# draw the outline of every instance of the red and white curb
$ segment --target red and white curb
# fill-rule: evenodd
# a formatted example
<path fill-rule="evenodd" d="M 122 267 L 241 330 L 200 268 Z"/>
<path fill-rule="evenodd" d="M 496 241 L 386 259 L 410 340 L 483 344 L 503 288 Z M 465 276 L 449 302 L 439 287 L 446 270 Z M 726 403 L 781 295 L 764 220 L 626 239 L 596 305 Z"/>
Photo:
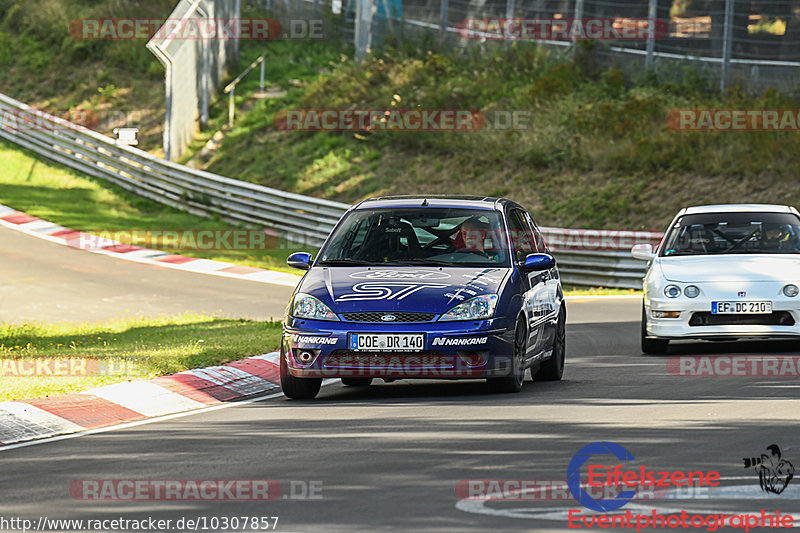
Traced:
<path fill-rule="evenodd" d="M 279 354 L 274 352 L 247 358 L 224 365 L 191 370 L 149 380 L 118 383 L 71 394 L 27 400 L 0 402 L 0 446 L 91 430 L 208 407 L 279 389 Z"/>
<path fill-rule="evenodd" d="M 157 250 L 138 247 L 109 239 L 86 238 L 81 240 L 82 236 L 89 237 L 87 233 L 73 230 L 32 216 L 4 205 L 0 204 L 0 225 L 55 243 L 68 246 L 75 242 L 98 242 L 101 246 L 94 248 L 80 248 L 87 251 L 136 262 L 151 264 L 174 269 L 248 280 L 293 287 L 299 282 L 301 276 L 231 263 L 183 256 Z"/>

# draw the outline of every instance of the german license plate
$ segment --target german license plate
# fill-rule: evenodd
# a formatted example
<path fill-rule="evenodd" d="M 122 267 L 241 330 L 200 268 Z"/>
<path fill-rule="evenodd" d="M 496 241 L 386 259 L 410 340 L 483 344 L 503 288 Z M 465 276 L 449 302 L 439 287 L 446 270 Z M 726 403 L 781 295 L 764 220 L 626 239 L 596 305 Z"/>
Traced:
<path fill-rule="evenodd" d="M 423 350 L 424 346 L 424 334 L 420 333 L 393 334 L 377 333 L 351 333 L 350 336 L 349 346 L 351 350 L 378 351 L 416 351 Z"/>
<path fill-rule="evenodd" d="M 711 314 L 768 314 L 772 313 L 772 301 L 717 301 L 719 302 L 712 302 Z"/>

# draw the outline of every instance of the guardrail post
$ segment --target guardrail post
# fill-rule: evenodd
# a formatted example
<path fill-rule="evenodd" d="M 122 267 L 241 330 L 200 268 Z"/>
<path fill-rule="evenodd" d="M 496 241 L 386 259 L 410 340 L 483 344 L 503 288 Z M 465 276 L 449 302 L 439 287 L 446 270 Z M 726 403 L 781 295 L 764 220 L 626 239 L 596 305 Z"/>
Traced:
<path fill-rule="evenodd" d="M 448 0 L 441 0 L 440 21 L 440 33 L 439 38 L 440 42 L 444 42 L 445 39 L 448 20 Z"/>
<path fill-rule="evenodd" d="M 356 0 L 356 8 L 355 31 L 354 37 L 355 43 L 355 58 L 358 62 L 363 59 L 369 51 L 371 45 L 373 9 L 373 0 Z"/>
<path fill-rule="evenodd" d="M 583 17 L 583 13 L 584 1 L 582 0 L 576 0 L 575 4 L 574 15 L 573 19 L 582 19 Z"/>
<path fill-rule="evenodd" d="M 234 120 L 235 106 L 234 99 L 235 89 L 235 85 L 231 90 L 229 96 L 228 122 L 229 129 L 233 129 Z"/>
<path fill-rule="evenodd" d="M 656 33 L 656 28 L 657 4 L 657 0 L 649 0 L 648 13 L 648 25 L 650 30 L 647 42 L 646 43 L 646 52 L 647 52 L 645 64 L 645 68 L 648 70 L 652 70 L 654 66 L 654 53 Z"/>
<path fill-rule="evenodd" d="M 730 70 L 730 66 L 732 43 L 734 8 L 734 0 L 725 0 L 724 30 L 723 33 L 722 60 L 720 86 L 720 91 L 724 92 L 727 86 Z"/>
<path fill-rule="evenodd" d="M 507 21 L 514 18 L 516 4 L 515 0 L 506 0 L 506 9 L 505 16 Z M 506 45 L 509 45 L 509 39 L 504 39 Z M 507 28 L 508 21 L 506 25 Z"/>

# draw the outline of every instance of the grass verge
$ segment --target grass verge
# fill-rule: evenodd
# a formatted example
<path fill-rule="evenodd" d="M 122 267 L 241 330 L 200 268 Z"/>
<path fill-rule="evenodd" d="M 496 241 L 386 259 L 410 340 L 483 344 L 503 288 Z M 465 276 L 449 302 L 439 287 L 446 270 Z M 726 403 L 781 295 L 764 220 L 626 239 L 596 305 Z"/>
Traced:
<path fill-rule="evenodd" d="M 197 230 L 202 229 L 225 230 L 239 227 L 216 219 L 194 216 L 135 196 L 122 189 L 49 162 L 45 159 L 0 140 L 0 201 L 0 202 L 16 209 L 72 229 L 94 233 L 105 231 L 134 230 Z M 294 273 L 300 272 L 287 266 L 285 260 L 290 251 L 308 251 L 316 254 L 316 250 L 295 246 L 281 239 L 275 248 L 260 250 L 237 249 L 221 250 L 176 249 L 170 251 L 183 255 L 217 260 Z"/>
<path fill-rule="evenodd" d="M 226 319 L 195 313 L 169 317 L 116 319 L 97 323 L 65 323 L 49 324 L 36 322 L 16 325 L 0 324 L 0 401 L 39 397 L 78 391 L 117 382 L 167 375 L 187 369 L 215 365 L 275 350 L 279 343 L 281 327 L 279 322 Z M 15 375 L 24 371 L 35 375 Z"/>

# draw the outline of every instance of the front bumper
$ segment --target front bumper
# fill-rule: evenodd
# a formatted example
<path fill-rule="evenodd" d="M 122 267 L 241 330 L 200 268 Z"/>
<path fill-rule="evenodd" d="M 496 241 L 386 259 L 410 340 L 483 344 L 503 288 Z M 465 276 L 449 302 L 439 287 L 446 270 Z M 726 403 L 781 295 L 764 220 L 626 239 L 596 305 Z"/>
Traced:
<path fill-rule="evenodd" d="M 750 338 L 766 339 L 800 337 L 800 300 L 796 298 L 776 297 L 751 297 L 747 300 L 772 301 L 772 315 L 711 315 L 712 301 L 728 301 L 736 298 L 721 296 L 709 298 L 700 297 L 692 299 L 681 297 L 673 299 L 665 298 L 646 298 L 645 303 L 646 329 L 649 338 L 674 339 L 697 339 L 716 340 Z M 653 318 L 651 310 L 680 312 L 678 318 Z"/>
<path fill-rule="evenodd" d="M 407 323 L 387 325 L 383 323 L 356 323 L 302 320 L 289 318 L 284 325 L 281 349 L 282 370 L 295 377 L 310 378 L 370 377 L 399 379 L 406 378 L 437 379 L 476 379 L 511 375 L 514 331 L 496 319 L 479 321 Z M 424 347 L 417 351 L 358 351 L 349 349 L 349 336 L 353 333 L 424 333 Z M 300 362 L 301 356 L 310 354 L 314 358 L 307 363 Z"/>

